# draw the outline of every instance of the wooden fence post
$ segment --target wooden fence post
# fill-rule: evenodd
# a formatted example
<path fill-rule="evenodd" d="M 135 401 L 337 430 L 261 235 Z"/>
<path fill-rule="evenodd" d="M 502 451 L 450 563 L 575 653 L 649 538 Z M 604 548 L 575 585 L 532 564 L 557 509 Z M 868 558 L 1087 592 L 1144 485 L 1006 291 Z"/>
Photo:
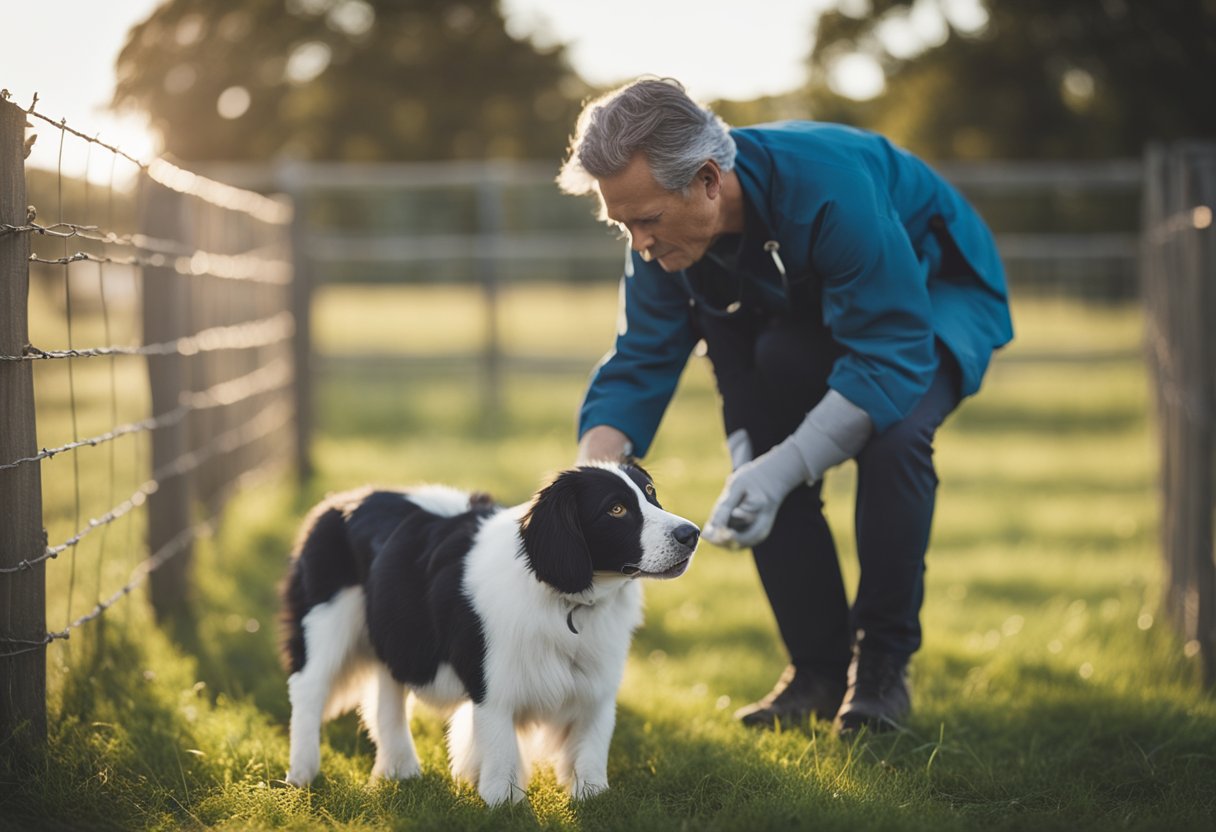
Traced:
<path fill-rule="evenodd" d="M 142 271 L 143 333 L 145 343 L 167 342 L 188 334 L 188 293 L 185 278 L 170 266 L 155 267 L 145 266 Z M 160 478 L 159 488 L 147 499 L 148 530 L 147 539 L 149 556 L 154 554 L 191 525 L 190 474 L 170 474 Z M 183 196 L 145 177 L 142 182 L 141 228 L 152 239 L 189 240 L 182 227 Z M 158 620 L 164 622 L 179 615 L 188 597 L 192 545 L 183 550 L 150 575 L 150 598 Z M 179 407 L 182 392 L 188 388 L 188 380 L 183 377 L 189 368 L 180 353 L 147 356 L 152 413 L 157 416 Z M 157 473 L 189 452 L 189 420 L 184 420 L 161 427 L 151 433 L 151 470 Z"/>
<path fill-rule="evenodd" d="M 293 210 L 289 234 L 292 276 L 290 305 L 294 321 L 292 342 L 294 407 L 296 416 L 295 433 L 295 466 L 299 483 L 305 483 L 313 474 L 311 447 L 313 424 L 311 309 L 313 285 L 312 270 L 307 248 L 308 238 L 308 200 L 304 190 L 306 185 L 303 168 L 296 162 L 283 167 L 277 178 L 291 199 Z"/>
<path fill-rule="evenodd" d="M 504 226 L 503 201 L 504 180 L 502 163 L 487 163 L 477 187 L 477 268 L 482 289 L 485 326 L 483 354 L 482 405 L 483 420 L 487 426 L 496 429 L 503 414 L 502 383 L 503 362 L 499 321 L 500 303 L 499 242 Z"/>
<path fill-rule="evenodd" d="M 46 646 L 40 643 L 46 636 L 44 562 L 20 571 L 0 574 L 0 746 L 11 759 L 25 758 L 44 744 L 46 737 Z M 31 463 L 0 471 L 0 567 L 12 568 L 43 553 L 46 545 L 42 522 L 40 464 Z M 24 233 L 0 234 L 0 355 L 20 355 L 28 339 L 29 236 Z M 32 363 L 0 361 L 0 464 L 32 456 L 37 452 Z M 0 223 L 17 226 L 26 225 L 26 194 L 24 172 L 24 143 L 26 116 L 22 108 L 0 99 Z"/>
<path fill-rule="evenodd" d="M 1204 685 L 1216 687 L 1216 569 L 1213 520 L 1216 509 L 1216 330 L 1211 323 L 1216 316 L 1216 258 L 1212 212 L 1216 207 L 1216 144 L 1181 143 L 1151 146 L 1147 152 L 1143 208 L 1142 289 L 1146 312 L 1148 360 L 1155 384 L 1159 431 L 1162 552 L 1166 583 L 1163 605 L 1187 644 L 1187 655 L 1201 657 Z"/>

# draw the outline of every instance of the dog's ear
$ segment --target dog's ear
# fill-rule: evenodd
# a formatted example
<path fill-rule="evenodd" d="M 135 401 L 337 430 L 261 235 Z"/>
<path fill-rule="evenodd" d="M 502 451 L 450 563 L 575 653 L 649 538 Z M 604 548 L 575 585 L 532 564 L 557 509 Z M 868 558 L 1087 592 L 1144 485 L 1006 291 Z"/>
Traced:
<path fill-rule="evenodd" d="M 590 553 L 584 538 L 579 516 L 576 471 L 567 471 L 558 476 L 554 482 L 536 494 L 528 510 L 520 521 L 520 531 L 526 556 L 530 567 L 538 579 L 565 593 L 574 594 L 587 590 L 593 582 L 593 571 Z"/>

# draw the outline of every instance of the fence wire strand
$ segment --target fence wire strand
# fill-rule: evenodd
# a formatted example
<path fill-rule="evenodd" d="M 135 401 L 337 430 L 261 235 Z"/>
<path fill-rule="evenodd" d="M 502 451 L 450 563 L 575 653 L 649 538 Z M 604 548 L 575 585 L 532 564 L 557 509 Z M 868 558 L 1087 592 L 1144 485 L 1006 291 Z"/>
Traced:
<path fill-rule="evenodd" d="M 108 533 L 112 524 L 144 505 L 170 480 L 189 475 L 216 459 L 221 494 L 279 466 L 258 449 L 243 451 L 283 431 L 293 420 L 296 412 L 281 393 L 294 377 L 289 361 L 280 357 L 268 359 L 256 350 L 283 344 L 294 334 L 294 317 L 279 304 L 267 310 L 268 291 L 291 284 L 292 264 L 281 259 L 282 229 L 293 218 L 290 202 L 229 186 L 183 169 L 164 159 L 144 162 L 121 149 L 39 112 L 37 94 L 23 113 L 60 131 L 55 176 L 55 222 L 38 221 L 36 209 L 27 210 L 25 221 L 0 224 L 0 236 L 43 237 L 62 254 L 30 253 L 27 262 L 60 269 L 67 349 L 42 349 L 27 342 L 17 355 L 0 355 L 0 362 L 65 360 L 71 441 L 24 458 L 0 462 L 0 471 L 38 462 L 80 448 L 108 444 L 108 511 L 83 522 L 81 454 L 73 455 L 72 501 L 73 536 L 52 547 L 43 528 L 40 554 L 0 569 L 0 574 L 21 573 L 72 549 L 63 628 L 31 637 L 30 630 L 46 630 L 46 625 L 8 626 L 0 637 L 1 659 L 43 649 L 53 641 L 69 639 L 72 631 L 97 619 L 148 579 L 149 575 L 188 549 L 193 541 L 214 533 L 222 503 L 212 503 L 211 519 L 184 527 L 138 564 L 124 585 L 106 597 L 102 590 Z M 252 285 L 217 294 L 216 284 L 193 282 L 180 284 L 190 296 L 202 297 L 200 322 L 248 320 L 211 326 L 196 324 L 194 333 L 138 345 L 114 344 L 108 286 L 112 268 L 160 269 L 151 279 L 210 277 Z M 195 378 L 222 377 L 255 365 L 256 369 L 196 391 L 173 389 L 165 404 L 176 401 L 177 407 L 135 422 L 119 425 L 117 357 L 195 356 L 240 350 L 247 354 L 224 364 L 202 363 Z M 120 159 L 132 164 L 150 180 L 198 202 L 196 226 L 157 236 L 115 231 L 115 172 Z M 240 423 L 220 433 L 213 417 L 196 424 L 213 428 L 205 441 L 188 446 L 166 465 L 153 458 L 154 469 L 145 480 L 140 474 L 140 443 L 132 443 L 136 487 L 128 498 L 116 503 L 117 466 L 114 439 L 181 424 L 190 414 L 235 407 L 223 421 Z M 107 358 L 109 387 L 109 431 L 83 438 L 74 359 Z M 96 263 L 96 289 L 103 346 L 77 346 L 80 279 L 73 263 Z M 64 147 L 68 135 L 86 142 L 82 212 L 89 220 L 97 210 L 98 221 L 73 222 L 66 219 Z M 100 528 L 94 606 L 84 615 L 73 615 L 78 543 Z M 91 188 L 95 147 L 109 151 L 109 182 L 103 209 Z M 137 309 L 144 305 L 142 280 L 133 281 Z M 133 551 L 140 545 L 129 522 L 126 546 Z M 85 244 L 87 251 L 70 251 L 73 239 Z M 260 405 L 252 400 L 264 394 L 275 394 Z M 0 100 L 10 101 L 8 90 L 1 90 Z"/>
<path fill-rule="evenodd" d="M 127 435 L 150 431 L 179 423 L 190 413 L 222 406 L 228 406 L 266 392 L 284 387 L 290 380 L 290 371 L 285 362 L 277 361 L 259 368 L 239 378 L 219 383 L 204 391 L 184 394 L 178 407 L 154 417 L 117 427 L 97 436 L 71 442 L 55 448 L 46 448 L 31 456 L 0 465 L 0 471 L 50 458 L 64 452 L 88 446 L 93 447 Z"/>
<path fill-rule="evenodd" d="M 90 533 L 119 519 L 146 502 L 147 498 L 158 491 L 165 480 L 189 473 L 219 454 L 232 451 L 266 437 L 290 423 L 291 411 L 286 405 L 279 404 L 264 409 L 257 418 L 215 437 L 202 448 L 186 453 L 159 469 L 127 499 L 99 517 L 90 519 L 76 534 L 57 546 L 49 546 L 38 556 L 19 562 L 16 566 L 0 568 L 0 573 L 20 572 L 51 559 L 76 546 Z"/>
<path fill-rule="evenodd" d="M 137 566 L 128 582 L 104 601 L 98 601 L 92 611 L 67 624 L 62 630 L 48 632 L 40 639 L 27 640 L 10 638 L 1 640 L 5 643 L 29 645 L 21 649 L 0 653 L 0 659 L 42 649 L 53 641 L 70 639 L 71 631 L 100 617 L 104 612 L 124 598 L 146 581 L 149 575 L 159 569 L 163 564 L 187 549 L 194 541 L 213 534 L 218 524 L 218 516 L 208 520 L 184 529 L 156 552 Z"/>
<path fill-rule="evenodd" d="M 69 351 L 74 348 L 73 326 L 73 310 L 70 271 L 66 261 L 62 269 L 67 339 Z M 68 362 L 67 371 L 72 438 L 73 442 L 79 441 L 78 412 L 74 362 Z M 58 149 L 57 190 L 58 221 L 63 222 L 63 154 L 66 126 L 61 124 Z M 80 462 L 79 457 L 74 455 L 73 460 L 74 525 L 79 527 L 81 514 Z M 73 547 L 70 562 L 65 618 L 70 620 L 76 579 L 76 551 Z M 66 256 L 68 248 L 68 240 L 63 239 L 63 249 Z"/>
<path fill-rule="evenodd" d="M 281 312 L 269 317 L 237 324 L 209 328 L 192 335 L 158 343 L 135 346 L 113 346 L 82 349 L 56 350 L 43 350 L 31 344 L 26 345 L 21 356 L 0 355 L 0 361 L 31 361 L 90 357 L 190 355 L 214 351 L 242 349 L 268 346 L 286 341 L 294 333 L 294 321 L 290 312 Z"/>
<path fill-rule="evenodd" d="M 221 183 L 179 167 L 163 158 L 146 163 L 115 146 L 68 126 L 65 118 L 56 120 L 37 111 L 38 96 L 35 92 L 31 105 L 25 111 L 28 116 L 41 120 L 60 130 L 62 135 L 68 133 L 90 144 L 97 145 L 130 162 L 155 181 L 173 190 L 199 198 L 216 206 L 247 214 L 269 224 L 284 225 L 291 221 L 292 210 L 289 204 L 252 192 Z M 7 101 L 12 97 L 8 90 L 1 90 L 0 99 Z"/>
<path fill-rule="evenodd" d="M 65 249 L 65 256 L 58 258 L 44 258 L 32 253 L 29 262 L 50 265 L 68 265 L 75 262 L 89 262 L 155 268 L 173 268 L 178 274 L 215 277 L 220 279 L 246 281 L 283 285 L 289 284 L 291 280 L 290 265 L 283 261 L 272 261 L 259 258 L 239 255 L 235 256 L 196 251 L 190 257 L 182 256 L 170 260 L 166 255 L 156 254 L 152 256 L 110 257 L 81 251 L 68 255 Z"/>

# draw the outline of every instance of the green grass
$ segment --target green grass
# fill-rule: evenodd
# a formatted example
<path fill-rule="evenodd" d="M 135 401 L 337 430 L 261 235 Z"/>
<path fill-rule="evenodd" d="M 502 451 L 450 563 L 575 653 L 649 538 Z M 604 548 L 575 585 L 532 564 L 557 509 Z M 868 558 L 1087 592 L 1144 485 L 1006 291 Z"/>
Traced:
<path fill-rule="evenodd" d="M 228 510 L 219 536 L 199 547 L 191 614 L 170 633 L 155 627 L 143 596 L 132 597 L 51 653 L 50 747 L 34 778 L 0 776 L 0 828 L 673 829 L 1208 829 L 1216 818 L 1216 703 L 1198 689 L 1197 670 L 1159 611 L 1155 450 L 1136 310 L 1040 302 L 1018 306 L 1019 342 L 997 360 L 981 396 L 966 403 L 940 434 L 937 457 L 942 484 L 927 577 L 924 647 L 912 666 L 916 710 L 907 732 L 840 742 L 825 726 L 755 734 L 732 724 L 731 710 L 768 690 L 785 662 L 750 558 L 704 544 L 688 576 L 647 588 L 647 620 L 635 640 L 621 695 L 607 794 L 572 804 L 542 770 L 522 805 L 491 811 L 447 776 L 441 723 L 421 709 L 414 725 L 425 775 L 416 782 L 368 787 L 372 748 L 349 716 L 327 727 L 322 776 L 310 791 L 275 788 L 287 762 L 285 678 L 276 657 L 276 587 L 299 515 L 322 493 L 362 483 L 450 482 L 518 502 L 573 457 L 574 414 L 585 375 L 535 375 L 507 367 L 502 415 L 486 418 L 474 371 L 437 372 L 407 356 L 477 349 L 485 315 L 475 290 L 326 290 L 317 301 L 316 332 L 325 354 L 399 353 L 407 359 L 325 377 L 318 384 L 317 478 L 300 494 L 286 484 L 250 490 Z M 709 370 L 695 359 L 647 462 L 670 509 L 697 519 L 707 514 L 727 466 Z M 507 292 L 499 321 L 508 355 L 546 354 L 594 361 L 613 331 L 614 290 Z M 78 551 L 75 609 L 122 582 L 137 559 L 141 519 Z M 848 579 L 857 577 L 850 524 L 853 470 L 847 465 L 829 475 L 826 498 Z M 73 523 L 73 461 L 55 459 L 43 470 L 52 540 Z M 63 377 L 48 367 L 39 382 L 46 431 L 67 436 Z M 77 378 L 77 394 L 98 424 L 109 420 L 108 372 L 99 364 Z M 91 449 L 80 459 L 85 517 L 111 481 L 105 450 Z M 48 568 L 50 626 L 62 626 L 69 563 Z M 141 450 L 116 442 L 117 478 L 134 477 Z M 139 371 L 119 363 L 119 376 L 136 395 Z"/>

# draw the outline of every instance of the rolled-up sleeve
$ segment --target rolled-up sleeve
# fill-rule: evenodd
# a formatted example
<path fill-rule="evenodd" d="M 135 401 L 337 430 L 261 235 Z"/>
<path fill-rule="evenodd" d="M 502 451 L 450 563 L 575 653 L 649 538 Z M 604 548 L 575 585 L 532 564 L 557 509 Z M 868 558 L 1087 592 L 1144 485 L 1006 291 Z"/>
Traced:
<path fill-rule="evenodd" d="M 615 427 L 629 438 L 638 457 L 646 455 L 697 338 L 691 323 L 687 298 L 676 275 L 665 273 L 654 263 L 644 263 L 634 256 L 634 276 L 622 278 L 620 295 L 621 313 L 614 349 L 603 358 L 594 371 L 580 410 L 578 433 L 580 437 L 593 426 L 606 425 Z"/>

